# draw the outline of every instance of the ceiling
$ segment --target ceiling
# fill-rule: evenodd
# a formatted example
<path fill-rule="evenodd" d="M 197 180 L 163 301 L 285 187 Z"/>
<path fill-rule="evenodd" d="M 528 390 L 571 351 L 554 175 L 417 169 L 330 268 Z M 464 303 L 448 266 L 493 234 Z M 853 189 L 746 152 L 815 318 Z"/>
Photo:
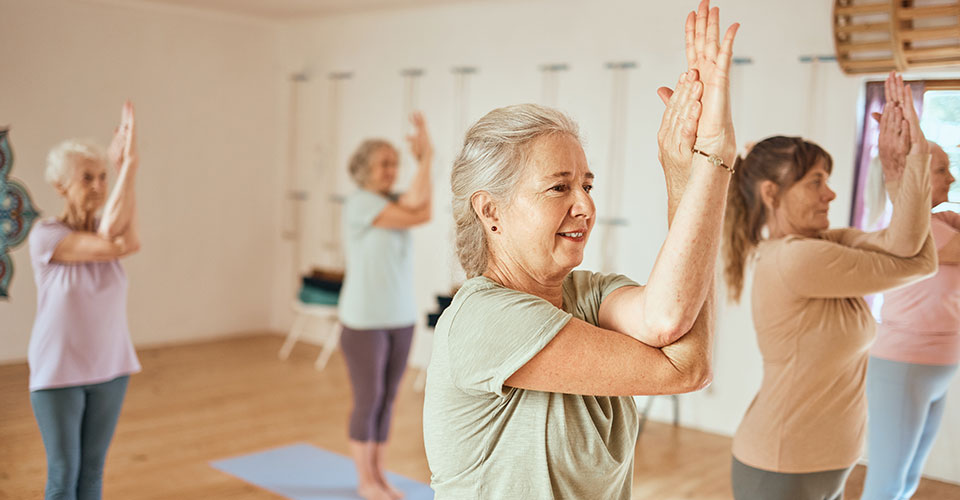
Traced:
<path fill-rule="evenodd" d="M 131 3 L 178 6 L 217 11 L 269 19 L 290 19 L 306 17 L 314 17 L 358 11 L 444 4 L 462 3 L 477 0 L 127 0 Z"/>

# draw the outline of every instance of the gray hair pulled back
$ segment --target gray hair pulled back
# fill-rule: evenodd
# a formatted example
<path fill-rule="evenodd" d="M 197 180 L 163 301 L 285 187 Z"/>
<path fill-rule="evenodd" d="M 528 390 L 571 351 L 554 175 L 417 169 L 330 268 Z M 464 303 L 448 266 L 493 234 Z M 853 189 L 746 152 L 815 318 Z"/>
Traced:
<path fill-rule="evenodd" d="M 456 251 L 467 278 L 477 277 L 486 270 L 489 254 L 484 228 L 471 203 L 472 196 L 479 191 L 486 191 L 497 201 L 509 201 L 521 176 L 530 144 L 540 137 L 563 133 L 571 135 L 579 141 L 579 129 L 574 121 L 558 110 L 534 104 L 521 104 L 496 109 L 485 115 L 467 131 L 463 147 L 453 165 L 451 178 L 452 204 L 456 237 Z"/>
<path fill-rule="evenodd" d="M 348 172 L 355 183 L 362 188 L 365 184 L 370 173 L 371 167 L 370 163 L 374 154 L 382 148 L 388 148 L 396 151 L 392 144 L 388 141 L 384 139 L 375 138 L 364 140 L 353 153 L 350 158 L 348 164 Z"/>

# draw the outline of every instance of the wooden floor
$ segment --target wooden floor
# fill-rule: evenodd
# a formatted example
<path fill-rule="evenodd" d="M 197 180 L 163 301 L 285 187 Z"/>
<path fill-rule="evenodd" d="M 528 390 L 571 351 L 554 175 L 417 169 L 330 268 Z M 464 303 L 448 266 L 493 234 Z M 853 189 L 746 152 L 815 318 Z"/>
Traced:
<path fill-rule="evenodd" d="M 312 365 L 319 348 L 299 343 L 288 362 L 276 359 L 282 338 L 265 335 L 139 351 L 143 372 L 133 377 L 107 463 L 104 498 L 109 500 L 196 499 L 264 500 L 281 498 L 210 467 L 210 461 L 297 442 L 307 442 L 338 453 L 347 454 L 346 420 L 350 409 L 350 391 L 343 359 L 336 353 L 325 370 L 317 373 Z M 637 445 L 634 499 L 731 499 L 729 475 L 731 441 L 727 437 L 649 422 Z M 29 405 L 26 364 L 0 365 L 0 499 L 41 499 L 45 475 L 45 459 L 41 439 Z M 429 473 L 424 453 L 421 427 L 422 395 L 413 390 L 413 372 L 407 375 L 397 403 L 388 460 L 390 470 L 428 483 Z M 960 486 L 924 479 L 915 500 L 960 499 Z M 847 498 L 859 498 L 864 470 L 859 466 L 848 483 Z"/>

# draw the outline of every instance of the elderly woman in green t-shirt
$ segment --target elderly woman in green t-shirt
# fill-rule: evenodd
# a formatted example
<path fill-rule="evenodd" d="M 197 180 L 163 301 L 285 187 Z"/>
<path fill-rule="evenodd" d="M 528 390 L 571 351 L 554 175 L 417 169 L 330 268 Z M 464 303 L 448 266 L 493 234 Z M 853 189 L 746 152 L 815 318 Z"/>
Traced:
<path fill-rule="evenodd" d="M 667 183 L 669 232 L 645 287 L 621 275 L 572 270 L 582 262 L 584 248 L 597 217 L 590 193 L 594 180 L 581 146 L 576 125 L 561 112 L 535 105 L 512 106 L 491 111 L 468 131 L 464 146 L 453 167 L 452 185 L 458 256 L 468 278 L 437 324 L 432 361 L 428 371 L 424 415 L 425 446 L 437 498 L 581 498 L 630 499 L 638 414 L 631 395 L 694 392 L 710 382 L 714 317 L 713 280 L 727 190 L 736 149 L 729 104 L 728 71 L 737 25 L 732 25 L 719 45 L 719 13 L 704 0 L 686 22 L 688 70 L 672 92 L 664 87 L 658 91 L 667 104 L 659 135 L 660 157 Z"/>

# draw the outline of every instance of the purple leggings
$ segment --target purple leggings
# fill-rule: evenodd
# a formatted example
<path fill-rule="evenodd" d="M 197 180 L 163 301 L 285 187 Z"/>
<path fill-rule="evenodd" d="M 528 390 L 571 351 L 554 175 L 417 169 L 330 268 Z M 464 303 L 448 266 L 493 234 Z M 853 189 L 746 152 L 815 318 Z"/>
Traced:
<path fill-rule="evenodd" d="M 346 359 L 354 396 L 354 405 L 350 420 L 349 435 L 352 440 L 364 442 L 385 442 L 388 436 L 393 404 L 401 378 L 405 370 L 412 339 L 414 326 L 401 328 L 389 329 L 354 330 L 344 326 L 340 341 L 341 347 Z"/>

